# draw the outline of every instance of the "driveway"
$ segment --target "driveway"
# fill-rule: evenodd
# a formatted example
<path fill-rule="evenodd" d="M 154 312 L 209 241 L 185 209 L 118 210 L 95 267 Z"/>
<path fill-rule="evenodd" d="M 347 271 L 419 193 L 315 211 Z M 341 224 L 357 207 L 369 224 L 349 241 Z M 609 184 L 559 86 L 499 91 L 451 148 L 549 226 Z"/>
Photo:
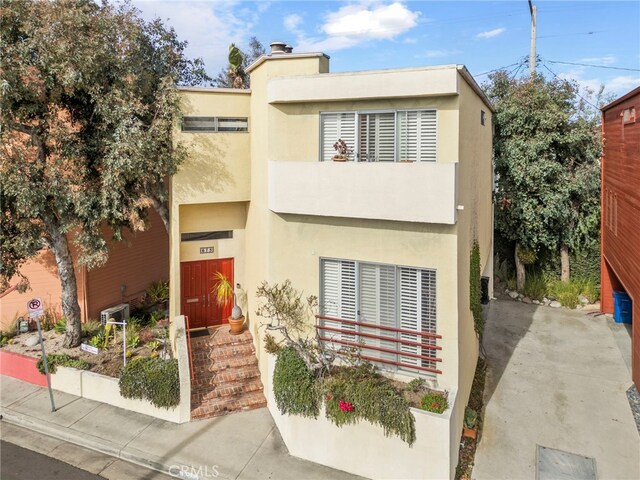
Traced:
<path fill-rule="evenodd" d="M 594 458 L 598 479 L 640 479 L 640 438 L 625 391 L 631 386 L 631 375 L 619 346 L 620 334 L 612 331 L 605 316 L 587 315 L 581 312 L 526 304 L 504 299 L 492 302 L 486 327 L 485 346 L 489 365 L 485 390 L 485 411 L 484 430 L 478 446 L 472 477 L 476 479 L 536 479 L 536 445 Z"/>

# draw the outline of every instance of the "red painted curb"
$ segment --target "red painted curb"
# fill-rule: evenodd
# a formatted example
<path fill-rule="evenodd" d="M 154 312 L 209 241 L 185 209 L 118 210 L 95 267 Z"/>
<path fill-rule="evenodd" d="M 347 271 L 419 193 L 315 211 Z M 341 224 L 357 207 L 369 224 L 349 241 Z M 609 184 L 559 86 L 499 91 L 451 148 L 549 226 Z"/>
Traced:
<path fill-rule="evenodd" d="M 46 376 L 38 371 L 37 366 L 38 359 L 20 354 L 6 351 L 0 348 L 0 375 L 8 376 L 30 383 L 41 386 L 47 386 Z"/>

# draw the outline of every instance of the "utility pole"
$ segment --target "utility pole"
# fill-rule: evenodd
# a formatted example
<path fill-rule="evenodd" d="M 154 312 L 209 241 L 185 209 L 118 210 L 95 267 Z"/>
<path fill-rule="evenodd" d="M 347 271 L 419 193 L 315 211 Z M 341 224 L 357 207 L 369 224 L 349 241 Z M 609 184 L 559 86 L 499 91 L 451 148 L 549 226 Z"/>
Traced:
<path fill-rule="evenodd" d="M 530 10 L 531 18 L 531 37 L 530 54 L 529 61 L 530 73 L 530 77 L 532 80 L 535 74 L 536 64 L 536 25 L 537 7 L 532 4 L 531 0 L 528 0 Z"/>

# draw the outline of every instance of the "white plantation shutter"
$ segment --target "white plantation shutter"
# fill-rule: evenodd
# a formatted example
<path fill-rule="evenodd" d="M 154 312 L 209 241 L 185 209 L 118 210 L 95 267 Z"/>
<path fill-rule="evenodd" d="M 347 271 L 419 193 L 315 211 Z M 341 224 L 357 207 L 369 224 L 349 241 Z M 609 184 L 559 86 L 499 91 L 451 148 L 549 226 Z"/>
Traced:
<path fill-rule="evenodd" d="M 419 317 L 418 290 L 418 269 L 402 267 L 399 270 L 399 292 L 400 300 L 399 304 L 400 320 L 400 328 L 405 330 L 420 331 Z M 400 345 L 400 352 L 415 354 L 420 354 L 420 347 L 409 345 Z M 407 356 L 400 356 L 400 362 L 409 365 L 419 365 L 419 359 Z M 420 336 L 404 333 L 400 333 L 401 339 L 413 342 L 419 342 Z"/>
<path fill-rule="evenodd" d="M 355 150 L 356 139 L 355 112 L 344 112 L 342 113 L 321 113 L 320 117 L 321 129 L 321 161 L 330 161 L 334 155 L 338 153 L 333 146 L 340 138 L 347 144 L 350 149 Z"/>
<path fill-rule="evenodd" d="M 322 287 L 321 310 L 322 314 L 331 317 L 356 321 L 356 293 L 355 262 L 323 259 L 321 263 L 321 275 Z M 321 331 L 324 337 L 356 342 L 356 335 L 327 331 Z M 356 327 L 335 321 L 323 320 L 322 324 L 329 327 L 347 330 L 356 331 Z"/>
<path fill-rule="evenodd" d="M 359 271 L 359 321 L 372 324 L 392 327 L 396 326 L 396 266 L 369 264 L 361 263 Z M 360 337 L 360 341 L 367 345 L 385 348 L 392 350 L 396 348 L 396 342 L 387 341 L 365 337 Z M 363 355 L 391 361 L 397 361 L 397 355 L 390 353 L 373 350 L 363 349 Z M 393 338 L 396 338 L 396 333 L 374 328 L 360 327 L 360 332 Z"/>
<path fill-rule="evenodd" d="M 368 159 L 375 158 L 376 161 L 395 161 L 395 112 L 388 112 L 386 113 L 359 114 L 359 153 L 366 155 Z"/>
<path fill-rule="evenodd" d="M 436 270 L 367 263 L 344 260 L 321 259 L 321 311 L 325 316 L 357 321 L 361 323 L 398 328 L 412 332 L 436 333 Z M 394 350 L 398 353 L 384 352 L 363 348 L 361 354 L 376 359 L 404 364 L 409 370 L 411 366 L 437 368 L 434 361 L 413 357 L 406 354 L 436 357 L 436 351 L 422 346 L 436 346 L 435 339 L 411 333 L 397 333 L 369 327 L 342 324 L 336 321 L 322 320 L 325 326 L 350 330 L 354 334 L 324 331 L 323 336 L 341 341 L 361 342 L 365 345 Z M 417 345 L 403 345 L 396 342 L 362 336 L 357 333 L 370 334 L 412 342 Z M 380 368 L 395 369 L 391 364 L 379 363 Z M 340 349 L 340 343 L 331 346 Z"/>
<path fill-rule="evenodd" d="M 398 111 L 398 152 L 399 160 L 428 161 L 436 161 L 436 110 L 421 110 L 419 111 Z"/>

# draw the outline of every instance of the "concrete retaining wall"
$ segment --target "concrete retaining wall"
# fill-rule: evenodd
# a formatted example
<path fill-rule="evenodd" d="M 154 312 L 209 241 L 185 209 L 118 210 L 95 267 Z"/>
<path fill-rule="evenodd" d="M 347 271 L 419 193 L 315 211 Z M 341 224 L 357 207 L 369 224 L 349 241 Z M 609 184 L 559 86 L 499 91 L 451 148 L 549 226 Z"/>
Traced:
<path fill-rule="evenodd" d="M 351 473 L 373 479 L 435 479 L 454 478 L 458 455 L 452 456 L 451 452 L 458 449 L 459 435 L 452 435 L 451 407 L 441 415 L 435 414 L 417 409 L 411 409 L 416 421 L 416 442 L 411 448 L 397 436 L 385 437 L 382 428 L 363 421 L 357 424 L 338 427 L 325 417 L 323 408 L 318 419 L 312 419 L 289 415 L 282 415 L 277 408 L 272 387 L 273 371 L 275 364 L 275 356 L 269 355 L 269 371 L 268 380 L 265 390 L 269 409 L 291 455 Z M 455 404 L 457 392 L 450 392 L 449 400 L 451 405 Z M 451 446 L 455 440 L 455 449 Z"/>
<path fill-rule="evenodd" d="M 186 408 L 181 408 L 184 400 L 181 395 L 181 404 L 171 409 L 165 409 L 156 407 L 146 400 L 126 399 L 120 395 L 119 379 L 68 367 L 58 366 L 55 374 L 50 374 L 52 388 L 56 390 L 118 407 L 176 423 L 184 423 L 190 420 L 189 403 Z M 0 373 L 37 385 L 46 386 L 46 377 L 38 372 L 36 367 L 37 359 L 9 352 L 0 351 Z M 12 371 L 19 371 L 20 375 L 11 375 Z"/>

